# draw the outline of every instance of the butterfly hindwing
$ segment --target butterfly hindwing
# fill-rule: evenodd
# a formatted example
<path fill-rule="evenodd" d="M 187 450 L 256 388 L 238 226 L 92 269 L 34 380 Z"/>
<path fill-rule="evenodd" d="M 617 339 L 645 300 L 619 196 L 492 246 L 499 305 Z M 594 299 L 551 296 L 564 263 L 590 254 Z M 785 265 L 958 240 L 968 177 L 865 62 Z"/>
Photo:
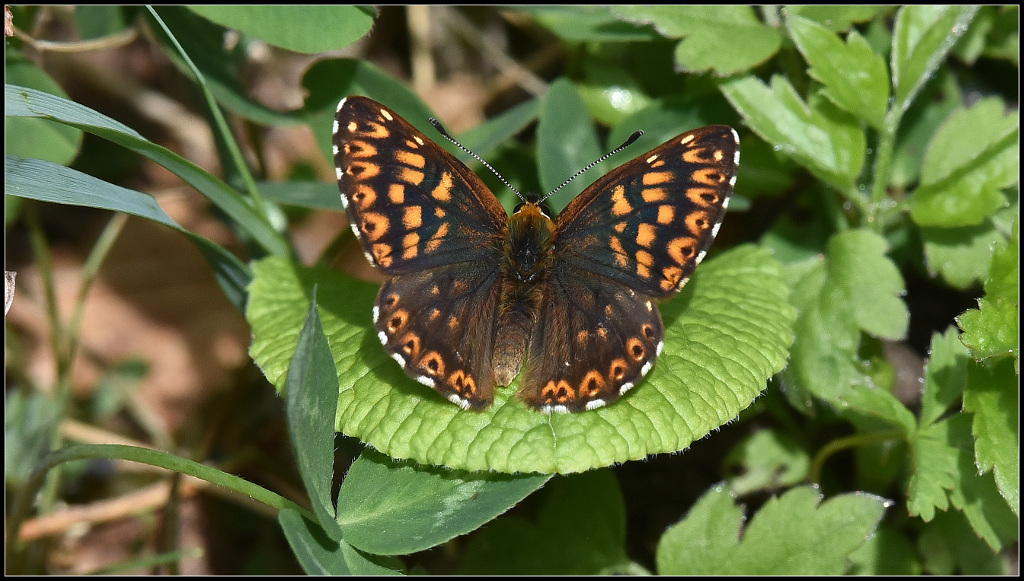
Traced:
<path fill-rule="evenodd" d="M 395 277 L 385 282 L 380 289 L 374 311 L 374 319 L 379 338 L 387 350 L 411 377 L 432 388 L 463 408 L 483 409 L 494 401 L 494 386 L 491 355 L 500 296 L 497 270 L 463 264 L 458 267 L 441 267 Z"/>
<path fill-rule="evenodd" d="M 586 189 L 558 215 L 556 249 L 558 259 L 623 284 L 646 295 L 661 298 L 678 291 L 690 277 L 716 235 L 734 185 L 739 160 L 738 138 L 734 130 L 725 126 L 710 126 L 684 133 L 653 150 L 611 171 Z"/>
<path fill-rule="evenodd" d="M 543 323 L 535 326 L 524 377 L 521 381 L 518 397 L 530 406 L 544 411 L 577 412 L 600 407 L 614 401 L 631 388 L 650 370 L 662 348 L 664 332 L 659 311 L 653 300 L 617 282 L 570 268 L 563 268 L 554 273 L 546 287 L 538 318 Z"/>
<path fill-rule="evenodd" d="M 335 157 L 341 194 L 351 225 L 369 260 L 387 274 L 396 274 L 480 259 L 496 260 L 508 216 L 499 202 L 474 172 L 387 107 L 363 97 L 353 96 L 342 100 L 337 110 L 334 135 Z"/>

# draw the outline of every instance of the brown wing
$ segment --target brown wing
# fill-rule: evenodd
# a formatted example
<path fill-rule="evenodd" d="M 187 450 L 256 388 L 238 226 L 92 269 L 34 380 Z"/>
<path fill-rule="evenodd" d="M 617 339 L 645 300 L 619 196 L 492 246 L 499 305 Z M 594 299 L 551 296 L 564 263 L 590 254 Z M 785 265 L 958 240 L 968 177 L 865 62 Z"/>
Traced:
<path fill-rule="evenodd" d="M 494 260 L 507 223 L 507 215 L 498 200 L 473 171 L 387 107 L 365 97 L 353 96 L 342 100 L 338 107 L 334 132 L 335 159 L 341 196 L 353 229 L 370 261 L 388 274 L 395 275 L 461 262 L 485 259 Z"/>
<path fill-rule="evenodd" d="M 738 137 L 734 130 L 725 126 L 710 126 L 684 133 L 653 150 L 617 168 L 597 181 L 574 199 L 558 217 L 555 243 L 558 260 L 617 281 L 643 294 L 661 298 L 678 291 L 687 281 L 717 234 L 735 183 L 739 160 Z"/>

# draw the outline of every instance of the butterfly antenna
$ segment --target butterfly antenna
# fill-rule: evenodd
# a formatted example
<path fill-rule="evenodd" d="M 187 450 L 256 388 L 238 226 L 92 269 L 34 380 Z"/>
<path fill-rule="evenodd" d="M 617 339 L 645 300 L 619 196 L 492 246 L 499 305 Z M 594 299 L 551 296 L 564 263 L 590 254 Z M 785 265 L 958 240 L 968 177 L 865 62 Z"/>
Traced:
<path fill-rule="evenodd" d="M 441 135 L 482 164 L 494 174 L 503 184 L 514 192 L 524 203 L 527 199 L 486 161 L 472 151 L 464 146 L 451 136 L 437 118 L 430 118 L 429 121 Z"/>
<path fill-rule="evenodd" d="M 585 172 L 598 164 L 626 148 L 637 140 L 643 134 L 643 130 L 637 130 L 621 145 L 588 165 L 566 180 L 560 185 L 546 195 L 537 202 L 538 204 L 544 201 L 558 191 Z"/>

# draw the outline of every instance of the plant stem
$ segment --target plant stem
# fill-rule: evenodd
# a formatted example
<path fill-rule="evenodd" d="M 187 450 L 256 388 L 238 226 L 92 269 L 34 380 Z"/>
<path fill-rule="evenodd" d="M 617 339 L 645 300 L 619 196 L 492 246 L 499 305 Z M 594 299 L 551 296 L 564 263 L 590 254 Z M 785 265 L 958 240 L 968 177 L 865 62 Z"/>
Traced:
<path fill-rule="evenodd" d="M 820 482 L 821 471 L 825 462 L 833 455 L 843 450 L 893 440 L 903 439 L 904 432 L 895 431 L 879 432 L 868 434 L 859 434 L 833 440 L 819 450 L 815 457 L 808 475 L 808 481 L 814 483 Z"/>
<path fill-rule="evenodd" d="M 867 226 L 877 233 L 882 233 L 886 224 L 887 209 L 885 204 L 896 134 L 902 115 L 898 108 L 892 107 L 887 113 L 883 130 L 880 135 L 876 150 L 874 171 L 870 201 L 868 205 Z"/>

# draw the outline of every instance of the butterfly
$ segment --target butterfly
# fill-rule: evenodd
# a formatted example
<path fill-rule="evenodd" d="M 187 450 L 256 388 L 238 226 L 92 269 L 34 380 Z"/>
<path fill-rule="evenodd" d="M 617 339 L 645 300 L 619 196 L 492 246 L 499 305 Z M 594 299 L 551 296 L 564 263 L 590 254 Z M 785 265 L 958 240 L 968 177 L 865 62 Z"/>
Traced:
<path fill-rule="evenodd" d="M 334 153 L 340 192 L 352 229 L 369 261 L 387 275 L 373 306 L 373 323 L 383 347 L 411 378 L 432 388 L 463 409 L 481 410 L 493 405 L 496 387 L 507 386 L 522 373 L 516 398 L 540 412 L 580 412 L 612 403 L 637 384 L 651 369 L 664 347 L 664 328 L 656 302 L 677 292 L 690 278 L 718 231 L 738 174 L 739 144 L 737 132 L 728 126 L 710 126 L 686 132 L 597 179 L 555 217 L 540 203 L 524 200 L 510 217 L 492 192 L 473 171 L 386 106 L 365 97 L 351 96 L 339 102 L 334 125 Z"/>

